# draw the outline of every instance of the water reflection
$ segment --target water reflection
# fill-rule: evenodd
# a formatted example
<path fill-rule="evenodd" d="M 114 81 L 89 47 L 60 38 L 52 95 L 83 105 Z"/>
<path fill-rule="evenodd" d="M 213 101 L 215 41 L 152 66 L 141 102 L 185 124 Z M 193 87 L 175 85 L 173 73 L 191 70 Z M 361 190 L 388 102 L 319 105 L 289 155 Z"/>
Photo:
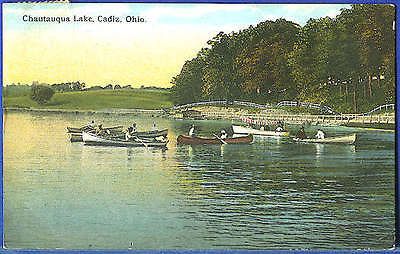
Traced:
<path fill-rule="evenodd" d="M 331 248 L 387 248 L 391 246 L 394 226 L 394 134 L 368 132 L 362 133 L 356 146 L 293 143 L 290 138 L 256 138 L 251 145 L 218 145 L 176 146 L 176 135 L 187 132 L 186 128 L 191 122 L 156 119 L 158 126 L 170 129 L 168 150 L 118 147 L 89 147 L 78 143 L 70 144 L 65 134 L 65 125 L 78 126 L 94 118 L 99 122 L 103 117 L 67 115 L 7 114 L 5 119 L 4 166 L 5 242 L 12 248 L 84 248 L 135 249 L 224 248 L 268 249 Z M 150 128 L 154 118 L 107 115 L 104 119 L 106 125 L 126 124 L 135 121 L 141 129 Z M 228 127 L 230 123 L 221 121 L 195 122 L 206 136 Z M 331 128 L 330 134 L 340 135 L 347 130 Z"/>
<path fill-rule="evenodd" d="M 321 144 L 317 143 L 315 144 L 316 150 L 316 156 L 318 160 L 324 152 L 324 148 L 325 144 Z"/>

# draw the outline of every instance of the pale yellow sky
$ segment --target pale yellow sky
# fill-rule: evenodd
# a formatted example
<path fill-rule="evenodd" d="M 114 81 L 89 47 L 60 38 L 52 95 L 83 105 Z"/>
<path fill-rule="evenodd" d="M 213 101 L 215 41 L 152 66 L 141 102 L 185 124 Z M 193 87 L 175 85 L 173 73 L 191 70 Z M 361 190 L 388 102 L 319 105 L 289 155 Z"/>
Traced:
<path fill-rule="evenodd" d="M 101 85 L 110 83 L 131 84 L 136 86 L 145 85 L 155 85 L 168 86 L 172 76 L 179 73 L 184 61 L 193 57 L 210 35 L 203 33 L 196 33 L 188 27 L 184 27 L 172 32 L 170 27 L 158 27 L 137 28 L 126 34 L 124 29 L 111 29 L 107 27 L 101 32 L 102 28 L 96 27 L 96 31 L 92 30 L 83 32 L 81 28 L 64 31 L 58 30 L 41 29 L 34 32 L 19 33 L 9 32 L 4 41 L 4 80 L 6 84 L 13 82 L 30 83 L 35 79 L 41 82 L 52 83 L 80 80 L 85 82 L 89 85 Z"/>
<path fill-rule="evenodd" d="M 151 85 L 169 87 L 171 79 L 179 73 L 184 62 L 194 57 L 201 48 L 205 46 L 207 41 L 221 31 L 227 32 L 236 31 L 268 19 L 273 20 L 282 17 L 301 23 L 314 16 L 335 16 L 344 5 L 272 5 L 184 4 L 19 4 L 3 4 L 3 70 L 4 84 L 42 82 L 51 84 L 72 81 L 84 81 L 88 86 L 112 84 L 131 85 L 135 87 Z M 85 24 L 72 22 L 61 23 L 33 22 L 23 22 L 24 15 L 39 17 L 68 17 L 72 19 L 74 15 L 83 15 L 92 16 L 95 22 Z M 124 20 L 127 15 L 141 16 L 146 19 L 146 23 L 101 23 L 96 21 L 99 15 L 107 16 L 114 15 Z"/>

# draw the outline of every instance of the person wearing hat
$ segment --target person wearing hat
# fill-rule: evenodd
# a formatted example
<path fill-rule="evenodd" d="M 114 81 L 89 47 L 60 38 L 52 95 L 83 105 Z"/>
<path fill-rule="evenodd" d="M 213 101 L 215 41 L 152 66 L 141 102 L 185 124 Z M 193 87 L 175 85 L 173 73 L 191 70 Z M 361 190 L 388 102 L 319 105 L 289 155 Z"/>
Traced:
<path fill-rule="evenodd" d="M 221 130 L 221 133 L 220 138 L 223 140 L 227 138 L 227 132 L 226 134 L 225 130 Z"/>

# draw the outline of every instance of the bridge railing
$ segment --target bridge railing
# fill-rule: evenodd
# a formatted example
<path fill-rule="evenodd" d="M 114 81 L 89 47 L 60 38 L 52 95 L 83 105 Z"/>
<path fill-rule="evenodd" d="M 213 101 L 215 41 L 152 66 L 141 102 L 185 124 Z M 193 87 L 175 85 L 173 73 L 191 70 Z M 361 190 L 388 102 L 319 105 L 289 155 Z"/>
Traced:
<path fill-rule="evenodd" d="M 283 101 L 281 102 L 280 102 L 275 106 L 280 107 L 286 107 L 284 106 L 293 107 L 305 107 L 309 108 L 318 109 L 324 112 L 332 114 L 341 114 L 331 109 L 333 108 L 324 105 L 313 103 L 306 102 L 288 101 Z"/>
<path fill-rule="evenodd" d="M 269 104 L 259 104 L 251 102 L 241 101 L 235 101 L 237 100 L 233 101 L 233 104 L 242 106 L 246 106 L 251 107 L 258 108 L 262 109 L 271 108 L 271 105 Z"/>
<path fill-rule="evenodd" d="M 395 104 L 387 104 L 377 107 L 370 111 L 365 113 L 355 114 L 343 114 L 335 111 L 331 107 L 315 103 L 304 102 L 292 101 L 282 101 L 275 105 L 275 107 L 303 107 L 317 109 L 321 110 L 324 113 L 328 113 L 334 115 L 344 115 L 348 117 L 367 116 L 379 111 L 384 110 L 395 110 Z M 259 104 L 251 102 L 243 101 L 236 101 L 219 100 L 215 101 L 206 101 L 193 103 L 174 106 L 171 108 L 174 110 L 178 110 L 190 108 L 198 106 L 226 105 L 233 105 L 244 106 L 261 109 L 266 109 L 274 107 L 270 104 Z"/>
<path fill-rule="evenodd" d="M 261 114 L 222 112 L 217 111 L 215 112 L 212 111 L 208 112 L 202 112 L 202 116 L 206 119 L 225 119 L 238 120 L 243 122 L 259 124 L 260 123 L 267 124 L 271 122 L 277 121 L 281 121 L 287 123 L 295 123 L 300 124 L 310 122 L 308 123 L 331 124 L 340 124 L 352 122 L 355 123 L 384 123 L 389 124 L 395 122 L 395 116 L 376 115 L 360 116 L 355 117 L 346 115 L 305 115 L 283 114 L 274 115 L 268 114 Z"/>
<path fill-rule="evenodd" d="M 385 110 L 385 111 L 390 110 L 395 110 L 395 104 L 387 104 L 379 106 L 368 112 L 361 114 L 364 115 L 370 115 L 375 112 Z"/>
<path fill-rule="evenodd" d="M 221 105 L 230 105 L 245 106 L 250 107 L 263 109 L 272 107 L 268 104 L 262 105 L 264 104 L 259 104 L 251 102 L 241 101 L 233 101 L 219 100 L 217 101 L 209 101 L 199 102 L 187 104 L 179 105 L 175 106 L 174 105 L 172 109 L 176 110 L 194 107 L 198 106 L 202 106 Z"/>

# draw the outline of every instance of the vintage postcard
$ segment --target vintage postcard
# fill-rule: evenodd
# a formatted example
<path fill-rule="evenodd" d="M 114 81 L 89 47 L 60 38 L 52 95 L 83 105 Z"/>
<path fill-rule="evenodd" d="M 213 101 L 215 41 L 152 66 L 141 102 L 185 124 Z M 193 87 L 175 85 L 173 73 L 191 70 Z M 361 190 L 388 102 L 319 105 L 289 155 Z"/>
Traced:
<path fill-rule="evenodd" d="M 3 3 L 3 177 L 4 201 L 3 247 L 9 249 L 169 250 L 240 249 L 272 250 L 277 249 L 296 250 L 391 249 L 395 242 L 395 183 L 396 169 L 395 146 L 396 77 L 395 60 L 395 6 L 387 4 L 312 4 L 142 3 Z"/>

